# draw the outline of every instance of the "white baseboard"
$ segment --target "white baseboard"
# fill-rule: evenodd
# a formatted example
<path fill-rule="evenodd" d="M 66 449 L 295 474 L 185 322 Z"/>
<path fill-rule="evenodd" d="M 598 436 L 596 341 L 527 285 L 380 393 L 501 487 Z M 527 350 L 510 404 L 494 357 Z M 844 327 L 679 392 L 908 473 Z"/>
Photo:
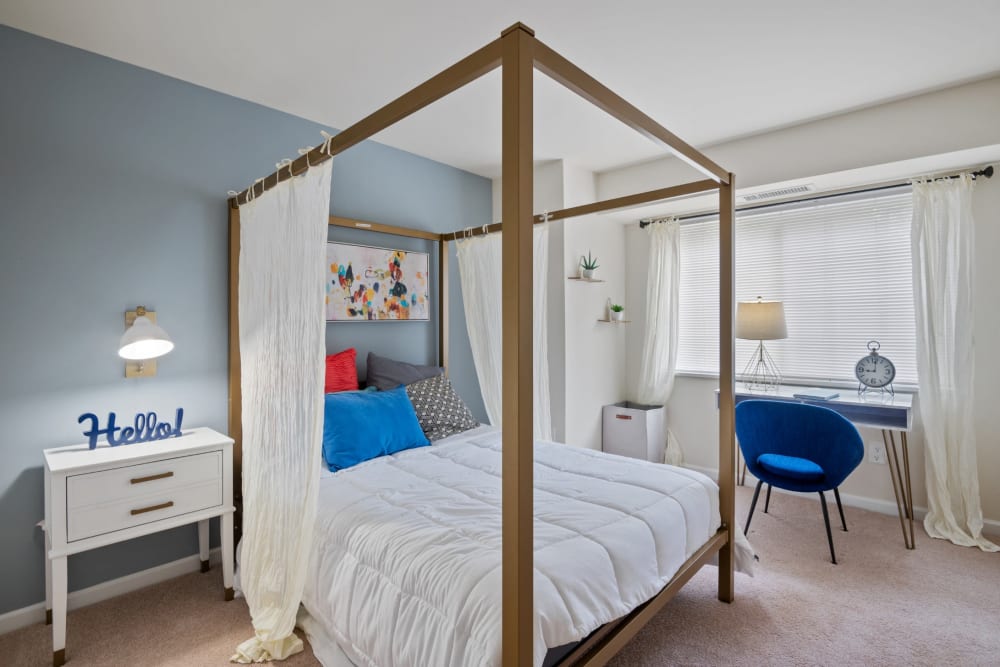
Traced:
<path fill-rule="evenodd" d="M 841 499 L 844 505 L 893 516 L 898 516 L 897 508 L 895 502 L 886 500 L 841 493 Z M 1000 520 L 984 519 L 983 535 L 1000 536 Z M 700 472 L 714 480 L 718 481 L 718 470 L 687 464 L 682 464 L 687 468 Z M 915 507 L 913 512 L 915 521 L 922 522 L 927 512 L 926 507 Z M 748 471 L 746 484 L 752 487 L 756 483 L 756 479 Z M 775 492 L 797 495 L 792 492 L 774 487 Z"/>
<path fill-rule="evenodd" d="M 198 553 L 190 556 L 75 591 L 68 593 L 68 609 L 72 610 L 87 606 L 199 570 L 201 561 Z M 0 614 L 0 635 L 37 623 L 45 623 L 45 601 Z M 219 548 L 215 548 L 210 551 L 210 564 L 215 565 L 221 564 L 221 552 Z"/>

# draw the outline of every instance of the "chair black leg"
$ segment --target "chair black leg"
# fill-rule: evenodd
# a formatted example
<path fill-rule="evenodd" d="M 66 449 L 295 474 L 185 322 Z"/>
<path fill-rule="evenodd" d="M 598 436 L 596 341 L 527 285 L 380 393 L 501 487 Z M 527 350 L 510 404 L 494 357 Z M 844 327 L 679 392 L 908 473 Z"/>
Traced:
<path fill-rule="evenodd" d="M 758 480 L 746 522 L 744 526 L 744 534 L 748 535 L 750 524 L 763 482 L 762 480 Z"/>
<path fill-rule="evenodd" d="M 847 532 L 846 520 L 843 509 L 839 492 L 839 488 L 834 488 L 834 493 L 843 527 L 843 531 Z"/>
<path fill-rule="evenodd" d="M 768 513 L 770 498 L 771 497 L 772 485 L 768 483 L 767 493 L 766 493 L 764 513 Z"/>
<path fill-rule="evenodd" d="M 825 495 L 821 490 L 819 493 L 821 499 L 821 503 L 830 550 L 832 563 L 836 565 L 836 560 L 833 541 Z"/>

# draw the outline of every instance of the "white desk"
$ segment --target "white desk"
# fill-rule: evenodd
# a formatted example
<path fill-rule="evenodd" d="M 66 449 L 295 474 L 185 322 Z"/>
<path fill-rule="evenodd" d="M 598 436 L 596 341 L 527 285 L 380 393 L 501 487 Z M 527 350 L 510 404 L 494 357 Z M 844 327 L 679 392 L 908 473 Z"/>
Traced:
<path fill-rule="evenodd" d="M 806 387 L 781 385 L 775 390 L 764 391 L 747 389 L 738 381 L 735 393 L 735 404 L 745 400 L 772 400 L 798 402 L 832 409 L 848 419 L 857 426 L 880 429 L 886 448 L 886 454 L 906 549 L 914 549 L 913 503 L 907 437 L 912 427 L 912 411 L 913 395 L 898 392 L 894 395 L 875 391 L 859 395 L 855 389 L 834 390 L 840 392 L 840 397 L 829 400 L 816 400 L 795 398 L 794 393 L 805 391 Z M 896 445 L 896 431 L 899 435 L 901 457 Z M 740 485 L 747 470 L 744 462 Z M 718 388 L 716 396 L 718 406 Z"/>
<path fill-rule="evenodd" d="M 209 556 L 209 518 L 221 516 L 222 566 L 226 600 L 233 599 L 233 506 L 232 439 L 207 428 L 188 430 L 180 437 L 151 442 L 113 447 L 101 445 L 91 451 L 87 444 L 44 450 L 45 478 L 46 596 L 47 621 L 53 625 L 53 666 L 60 667 L 65 660 L 67 593 L 67 557 L 72 554 L 187 524 L 198 523 L 199 548 L 203 571 L 207 571 Z"/>

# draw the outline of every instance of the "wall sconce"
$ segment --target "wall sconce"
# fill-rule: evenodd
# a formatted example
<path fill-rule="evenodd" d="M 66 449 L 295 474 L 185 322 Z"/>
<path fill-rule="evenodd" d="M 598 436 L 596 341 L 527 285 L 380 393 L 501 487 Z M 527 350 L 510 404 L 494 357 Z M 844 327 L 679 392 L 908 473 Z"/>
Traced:
<path fill-rule="evenodd" d="M 125 377 L 150 377 L 156 375 L 156 363 L 155 359 L 168 353 L 174 348 L 174 344 L 164 330 L 156 324 L 156 312 L 148 311 L 142 306 L 138 306 L 135 311 L 126 311 L 125 316 L 126 330 L 120 340 L 118 356 L 126 360 Z"/>

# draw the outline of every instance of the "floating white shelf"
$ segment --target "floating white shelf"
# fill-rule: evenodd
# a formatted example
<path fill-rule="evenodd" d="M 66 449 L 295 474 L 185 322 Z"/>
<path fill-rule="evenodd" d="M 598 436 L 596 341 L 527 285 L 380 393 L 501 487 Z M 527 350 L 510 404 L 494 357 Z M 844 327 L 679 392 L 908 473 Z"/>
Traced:
<path fill-rule="evenodd" d="M 596 320 L 599 322 L 617 324 L 625 324 L 632 322 L 629 320 L 619 320 L 601 319 Z"/>
<path fill-rule="evenodd" d="M 599 279 L 591 279 L 575 276 L 571 276 L 567 279 L 577 281 L 593 283 L 602 283 L 606 281 Z"/>

